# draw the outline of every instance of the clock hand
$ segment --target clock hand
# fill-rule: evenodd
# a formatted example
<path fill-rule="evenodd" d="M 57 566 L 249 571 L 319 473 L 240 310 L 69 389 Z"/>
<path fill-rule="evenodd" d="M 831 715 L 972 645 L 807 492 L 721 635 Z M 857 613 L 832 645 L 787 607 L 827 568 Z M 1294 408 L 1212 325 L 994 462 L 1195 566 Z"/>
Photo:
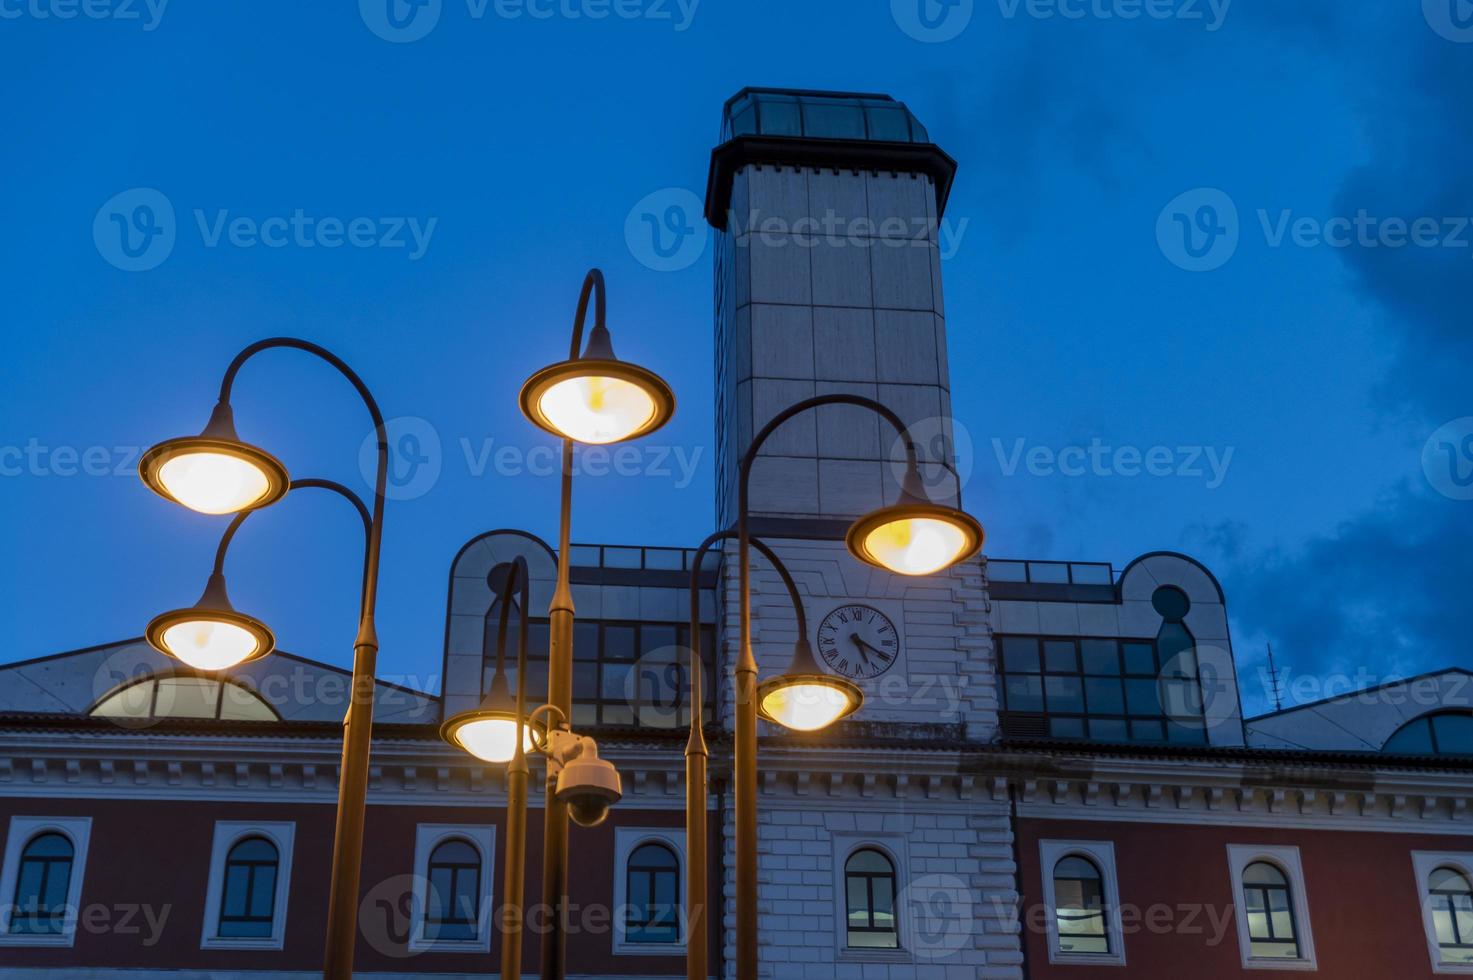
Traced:
<path fill-rule="evenodd" d="M 863 648 L 867 647 L 883 657 L 889 657 L 888 653 L 874 646 L 867 641 L 855 635 L 854 638 L 855 642 Z"/>
<path fill-rule="evenodd" d="M 856 646 L 861 657 L 863 657 L 867 665 L 870 661 L 870 656 L 865 650 L 866 643 L 856 634 L 851 634 L 850 639 Z"/>

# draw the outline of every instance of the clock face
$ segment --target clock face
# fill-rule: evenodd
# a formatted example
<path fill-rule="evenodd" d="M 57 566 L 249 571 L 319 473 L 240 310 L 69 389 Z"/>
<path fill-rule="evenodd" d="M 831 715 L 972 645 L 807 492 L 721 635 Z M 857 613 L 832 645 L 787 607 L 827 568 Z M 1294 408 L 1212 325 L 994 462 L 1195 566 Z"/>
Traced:
<path fill-rule="evenodd" d="M 893 623 L 881 611 L 865 605 L 851 604 L 839 607 L 828 614 L 820 624 L 817 636 L 819 654 L 830 669 L 843 676 L 855 679 L 872 678 L 884 673 L 894 664 L 899 652 L 899 635 Z"/>

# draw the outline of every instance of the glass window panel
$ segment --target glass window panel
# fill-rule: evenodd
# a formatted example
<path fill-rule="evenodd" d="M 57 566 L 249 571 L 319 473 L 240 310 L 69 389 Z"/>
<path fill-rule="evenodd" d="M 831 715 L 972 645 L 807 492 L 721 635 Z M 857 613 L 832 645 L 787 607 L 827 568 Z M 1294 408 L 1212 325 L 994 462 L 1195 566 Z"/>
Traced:
<path fill-rule="evenodd" d="M 1473 884 L 1456 869 L 1444 867 L 1435 870 L 1429 877 L 1429 889 L 1436 891 L 1473 892 Z"/>
<path fill-rule="evenodd" d="M 1164 724 L 1159 720 L 1131 720 L 1130 725 L 1131 736 L 1133 740 L 1159 742 L 1165 741 Z"/>
<path fill-rule="evenodd" d="M 1114 640 L 1092 639 L 1081 640 L 1081 649 L 1084 673 L 1095 675 L 1119 675 L 1121 671 L 1118 642 Z"/>
<path fill-rule="evenodd" d="M 1051 672 L 1078 673 L 1079 668 L 1075 645 L 1072 640 L 1045 640 L 1043 644 L 1045 669 Z"/>
<path fill-rule="evenodd" d="M 250 869 L 245 866 L 231 866 L 226 869 L 222 910 L 223 915 L 233 917 L 246 915 L 246 904 L 247 890 Z"/>
<path fill-rule="evenodd" d="M 606 660 L 633 660 L 637 655 L 635 627 L 630 626 L 605 626 L 603 630 L 603 646 L 602 657 Z"/>
<path fill-rule="evenodd" d="M 160 678 L 154 711 L 156 716 L 190 718 L 215 718 L 219 691 L 218 682 L 204 678 L 184 677 Z"/>
<path fill-rule="evenodd" d="M 1084 709 L 1084 699 L 1081 679 L 1077 677 L 1061 676 L 1046 676 L 1045 681 L 1048 712 L 1082 713 Z"/>
<path fill-rule="evenodd" d="M 1090 585 L 1113 585 L 1113 578 L 1110 566 L 1101 564 L 1072 564 L 1071 569 L 1072 579 L 1075 584 Z"/>
<path fill-rule="evenodd" d="M 1382 751 L 1397 754 L 1433 754 L 1432 732 L 1430 719 L 1422 718 L 1409 723 L 1391 736 L 1384 745 Z"/>
<path fill-rule="evenodd" d="M 1027 566 L 1025 562 L 1011 561 L 988 561 L 987 566 L 987 572 L 989 580 L 996 582 L 1022 583 L 1027 581 Z"/>
<path fill-rule="evenodd" d="M 600 563 L 599 546 L 579 545 L 570 545 L 569 558 L 572 566 L 587 567 L 598 567 Z"/>
<path fill-rule="evenodd" d="M 1167 740 L 1173 744 L 1198 745 L 1206 743 L 1206 733 L 1201 724 L 1185 724 L 1178 720 L 1174 720 L 1167 723 Z"/>
<path fill-rule="evenodd" d="M 676 630 L 674 626 L 656 625 L 645 625 L 640 628 L 639 646 L 641 657 L 654 651 L 666 650 L 676 645 Z"/>
<path fill-rule="evenodd" d="M 632 692 L 631 685 L 631 664 L 603 663 L 602 671 L 601 693 L 603 700 L 627 703 Z"/>
<path fill-rule="evenodd" d="M 40 893 L 43 878 L 46 874 L 46 864 L 42 862 L 24 862 L 18 875 L 16 901 L 17 906 L 23 909 L 38 905 L 42 897 Z"/>
<path fill-rule="evenodd" d="M 600 710 L 598 704 L 577 703 L 573 704 L 573 719 L 572 724 L 575 729 L 581 726 L 595 725 L 599 723 L 599 716 Z M 629 719 L 632 723 L 632 712 Z M 626 706 L 625 711 L 629 711 Z"/>
<path fill-rule="evenodd" d="M 1437 751 L 1441 754 L 1473 754 L 1473 715 L 1455 714 L 1443 714 L 1430 719 L 1435 734 Z"/>
<path fill-rule="evenodd" d="M 857 104 L 848 104 L 836 101 L 803 100 L 801 104 L 803 113 L 804 135 L 813 138 L 850 139 L 865 139 L 863 112 Z"/>
<path fill-rule="evenodd" d="M 1180 623 L 1165 623 L 1161 628 L 1157 640 L 1160 662 L 1163 667 L 1167 667 L 1173 659 L 1192 649 L 1193 641 L 1185 627 Z"/>
<path fill-rule="evenodd" d="M 1038 712 L 1043 710 L 1042 678 L 1035 675 L 1005 675 L 1006 708 L 1011 711 Z"/>
<path fill-rule="evenodd" d="M 38 835 L 29 842 L 23 852 L 23 858 L 70 858 L 75 854 L 70 842 L 59 833 L 49 832 Z"/>
<path fill-rule="evenodd" d="M 92 715 L 110 717 L 148 717 L 151 712 L 155 681 L 150 680 L 128 686 L 102 701 L 92 712 Z"/>
<path fill-rule="evenodd" d="M 882 874 L 893 874 L 893 869 L 888 859 L 878 852 L 873 850 L 861 850 L 852 855 L 846 865 L 846 871 L 853 873 Z"/>
<path fill-rule="evenodd" d="M 231 720 L 272 721 L 276 720 L 275 713 L 257 694 L 238 685 L 226 682 L 221 688 L 220 718 Z"/>
<path fill-rule="evenodd" d="M 868 120 L 868 138 L 872 140 L 897 141 L 909 141 L 910 136 L 907 115 L 904 110 L 897 108 L 885 108 L 870 106 L 865 109 Z"/>
<path fill-rule="evenodd" d="M 749 104 L 732 114 L 731 121 L 731 136 L 754 135 L 756 126 L 755 109 Z"/>
<path fill-rule="evenodd" d="M 759 99 L 759 122 L 763 135 L 782 136 L 802 136 L 802 131 L 800 117 L 796 100 L 777 97 L 765 96 Z"/>
<path fill-rule="evenodd" d="M 1112 678 L 1085 678 L 1085 689 L 1088 709 L 1091 714 L 1124 715 L 1124 698 L 1121 680 Z"/>
<path fill-rule="evenodd" d="M 1245 885 L 1261 885 L 1287 887 L 1288 882 L 1283 873 L 1276 867 L 1264 862 L 1255 862 L 1246 868 L 1243 875 L 1243 881 Z"/>
<path fill-rule="evenodd" d="M 573 670 L 573 695 L 575 700 L 597 699 L 599 695 L 599 665 L 595 663 L 583 662 L 575 662 Z"/>
<path fill-rule="evenodd" d="M 1040 659 L 1038 641 L 1030 637 L 1004 637 L 1002 641 L 1004 669 L 1009 672 L 1038 672 L 1040 668 Z"/>
<path fill-rule="evenodd" d="M 683 551 L 675 549 L 646 548 L 644 554 L 644 567 L 648 569 L 679 570 L 683 569 Z"/>
<path fill-rule="evenodd" d="M 1113 742 L 1124 742 L 1128 740 L 1126 724 L 1124 720 L 1098 719 L 1091 718 L 1089 722 L 1089 731 L 1091 739 Z"/>
<path fill-rule="evenodd" d="M 1148 675 L 1154 677 L 1157 673 L 1153 645 L 1149 643 L 1133 642 L 1127 642 L 1122 645 L 1124 659 L 1125 673 L 1135 675 Z"/>
<path fill-rule="evenodd" d="M 1129 678 L 1125 680 L 1127 709 L 1129 714 L 1138 716 L 1149 715 L 1160 715 L 1162 711 L 1160 706 L 1158 685 L 1155 680 Z"/>
<path fill-rule="evenodd" d="M 1059 584 L 1067 584 L 1069 580 L 1069 568 L 1067 563 L 1035 562 L 1029 562 L 1029 568 L 1030 580 L 1034 583 Z"/>
<path fill-rule="evenodd" d="M 1085 733 L 1083 719 L 1075 718 L 1063 718 L 1055 717 L 1050 719 L 1050 732 L 1053 737 L 1060 738 L 1083 738 Z"/>
<path fill-rule="evenodd" d="M 1250 955 L 1256 958 L 1297 959 L 1297 949 L 1294 943 L 1265 940 L 1255 940 L 1250 943 Z"/>
<path fill-rule="evenodd" d="M 868 925 L 868 894 L 867 879 L 860 877 L 849 877 L 846 882 L 848 917 L 851 925 Z"/>
<path fill-rule="evenodd" d="M 276 866 L 267 866 L 256 869 L 250 897 L 251 902 L 250 915 L 258 917 L 270 917 L 274 906 L 274 895 L 276 883 Z"/>
<path fill-rule="evenodd" d="M 603 566 L 607 568 L 638 569 L 642 567 L 642 549 L 634 547 L 604 546 L 603 551 Z"/>
<path fill-rule="evenodd" d="M 633 710 L 628 704 L 604 704 L 599 710 L 601 723 L 607 725 L 630 725 L 634 724 Z M 590 719 L 593 712 L 592 706 L 590 706 L 589 713 Z M 575 715 L 579 712 L 575 704 Z"/>
<path fill-rule="evenodd" d="M 597 622 L 583 621 L 574 623 L 574 657 L 578 660 L 596 660 L 600 657 L 599 636 L 599 626 Z M 550 632 L 547 632 L 543 645 L 532 645 L 530 641 L 534 638 L 535 633 L 529 633 L 529 656 L 547 657 L 549 653 Z M 550 626 L 543 625 L 542 630 L 550 631 Z"/>

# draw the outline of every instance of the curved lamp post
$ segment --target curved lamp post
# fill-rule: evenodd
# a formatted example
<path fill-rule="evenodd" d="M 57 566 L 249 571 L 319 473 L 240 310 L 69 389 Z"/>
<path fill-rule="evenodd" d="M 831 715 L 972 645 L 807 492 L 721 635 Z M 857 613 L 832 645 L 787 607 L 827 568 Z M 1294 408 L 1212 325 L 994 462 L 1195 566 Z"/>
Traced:
<path fill-rule="evenodd" d="M 697 549 L 691 564 L 690 587 L 690 692 L 691 714 L 686 752 L 686 841 L 687 847 L 685 915 L 687 934 L 687 980 L 707 980 L 709 957 L 707 928 L 705 918 L 707 898 L 707 764 L 709 753 L 703 730 L 704 701 L 700 633 L 700 569 L 705 556 L 719 541 L 736 537 L 738 532 L 728 529 L 710 534 Z M 774 552 L 758 538 L 750 538 L 750 545 L 764 555 L 783 580 L 795 613 L 798 637 L 795 643 L 794 665 L 783 677 L 795 682 L 817 670 L 807 638 L 806 612 L 793 578 Z M 856 710 L 863 701 L 859 687 L 846 679 L 823 675 L 824 685 L 843 692 L 851 707 L 844 715 Z"/>
<path fill-rule="evenodd" d="M 760 702 L 764 718 L 809 732 L 827 726 L 857 709 L 859 702 L 846 703 L 832 677 L 820 672 L 809 649 L 803 658 L 806 636 L 802 636 L 792 669 L 781 677 L 758 686 L 758 668 L 751 648 L 749 494 L 750 471 L 764 442 L 780 426 L 798 414 L 826 405 L 853 405 L 879 414 L 896 432 L 905 448 L 906 466 L 897 503 L 860 517 L 850 528 L 845 543 L 856 559 L 904 575 L 928 575 L 965 560 L 980 551 L 984 533 L 978 521 L 959 509 L 931 502 L 924 491 L 913 442 L 899 416 L 881 403 L 862 396 L 837 393 L 801 400 L 776 415 L 757 433 L 740 461 L 738 483 L 739 599 L 739 648 L 736 669 L 735 797 L 736 821 L 736 973 L 738 980 L 758 980 L 757 859 L 757 722 Z"/>
<path fill-rule="evenodd" d="M 526 649 L 529 626 L 530 576 L 525 557 L 518 556 L 510 563 L 504 563 L 505 576 L 496 592 L 501 603 L 497 640 L 497 667 L 488 697 L 480 708 L 448 718 L 441 728 L 441 738 L 484 761 L 507 764 L 507 840 L 504 872 L 501 977 L 520 978 L 524 912 L 526 812 L 529 769 L 524 752 L 533 748 L 526 725 L 525 706 Z M 504 655 L 511 599 L 520 590 L 517 665 L 517 686 L 515 700 L 510 699 L 504 669 Z"/>
<path fill-rule="evenodd" d="M 522 387 L 519 400 L 524 413 L 535 425 L 561 438 L 561 493 L 556 585 L 550 605 L 549 702 L 566 719 L 572 718 L 572 687 L 574 606 L 569 581 L 573 441 L 606 445 L 650 434 L 672 417 L 676 400 L 669 386 L 653 372 L 616 359 L 607 327 L 604 276 L 595 268 L 585 276 L 576 310 L 568 358 L 535 373 Z M 568 809 L 555 795 L 553 767 L 549 766 L 545 808 L 543 904 L 550 909 L 550 921 L 541 938 L 542 976 L 545 980 L 562 980 L 565 973 Z M 582 336 L 590 299 L 594 302 L 594 323 L 585 348 Z"/>
<path fill-rule="evenodd" d="M 323 973 L 326 980 L 351 980 L 356 924 L 365 804 L 367 790 L 378 642 L 374 622 L 389 454 L 384 418 L 363 380 L 342 360 L 323 347 L 301 339 L 281 337 L 258 341 L 240 352 L 225 371 L 217 403 L 201 435 L 171 439 L 151 448 L 139 461 L 140 476 L 148 487 L 168 499 L 205 514 L 240 513 L 223 540 L 215 572 L 199 604 L 179 619 L 180 613 L 166 613 L 150 626 L 150 642 L 157 636 L 165 651 L 176 656 L 214 656 L 217 662 L 239 654 L 247 645 L 231 627 L 252 633 L 251 624 L 232 619 L 219 566 L 226 545 L 246 512 L 276 503 L 293 485 L 283 464 L 273 454 L 241 440 L 235 430 L 230 398 L 237 373 L 250 358 L 263 351 L 284 347 L 312 354 L 334 367 L 356 390 L 372 418 L 377 440 L 377 461 L 372 512 L 350 490 L 327 481 L 301 481 L 294 486 L 316 486 L 335 490 L 352 501 L 365 520 L 366 544 L 358 631 L 355 639 L 351 700 L 345 717 Z M 259 646 L 235 663 L 264 654 Z M 251 638 L 264 646 L 264 636 L 255 632 Z"/>

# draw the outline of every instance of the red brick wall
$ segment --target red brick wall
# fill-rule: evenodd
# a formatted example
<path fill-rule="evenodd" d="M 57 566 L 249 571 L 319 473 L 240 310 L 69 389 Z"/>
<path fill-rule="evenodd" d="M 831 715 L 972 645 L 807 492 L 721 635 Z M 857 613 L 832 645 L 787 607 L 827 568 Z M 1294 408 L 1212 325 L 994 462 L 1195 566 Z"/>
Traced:
<path fill-rule="evenodd" d="M 1319 976 L 1343 980 L 1406 980 L 1433 976 L 1411 857 L 1412 850 L 1473 851 L 1469 838 L 1395 833 L 1301 831 L 1264 828 L 1020 819 L 1017 840 L 1024 897 L 1024 932 L 1029 976 L 1038 980 L 1121 980 L 1170 980 L 1236 978 L 1304 977 L 1304 971 L 1242 969 L 1227 855 L 1228 844 L 1290 845 L 1300 849 Z M 1139 924 L 1125 934 L 1126 967 L 1053 965 L 1048 962 L 1039 844 L 1044 839 L 1113 841 L 1122 910 L 1135 911 Z M 1223 924 L 1221 940 L 1213 944 L 1211 910 Z M 1159 906 L 1152 920 L 1144 918 L 1151 906 Z"/>
<path fill-rule="evenodd" d="M 0 966 L 56 968 L 64 976 L 66 967 L 314 970 L 321 964 L 334 817 L 332 805 L 0 798 L 0 830 L 8 827 L 10 816 L 91 816 L 92 827 L 80 905 L 94 918 L 79 924 L 73 949 L 0 947 Z M 504 807 L 369 806 L 361 892 L 374 897 L 361 919 L 355 967 L 365 971 L 495 972 L 500 957 L 500 933 L 493 930 L 491 954 L 410 953 L 405 944 L 406 922 L 385 910 L 404 894 L 414 859 L 416 825 L 423 823 L 493 824 L 498 830 L 492 901 L 500 908 L 505 856 Z M 295 821 L 296 828 L 284 950 L 278 951 L 200 950 L 211 848 L 216 820 Z M 614 809 L 603 827 L 571 829 L 570 893 L 576 930 L 568 939 L 569 972 L 614 976 L 625 974 L 684 974 L 684 957 L 612 956 L 612 929 L 607 912 L 587 912 L 589 906 L 605 909 L 612 905 L 614 829 L 619 826 L 684 828 L 683 811 Z M 529 905 L 540 902 L 542 811 L 533 807 L 528 814 L 526 893 Z M 168 916 L 154 946 L 145 945 L 152 931 L 141 914 L 125 912 L 142 905 Z M 538 940 L 534 935 L 524 949 L 523 970 L 534 972 L 538 962 Z M 712 870 L 713 894 L 720 895 L 719 877 Z M 713 820 L 710 848 L 714 858 L 716 828 Z"/>

